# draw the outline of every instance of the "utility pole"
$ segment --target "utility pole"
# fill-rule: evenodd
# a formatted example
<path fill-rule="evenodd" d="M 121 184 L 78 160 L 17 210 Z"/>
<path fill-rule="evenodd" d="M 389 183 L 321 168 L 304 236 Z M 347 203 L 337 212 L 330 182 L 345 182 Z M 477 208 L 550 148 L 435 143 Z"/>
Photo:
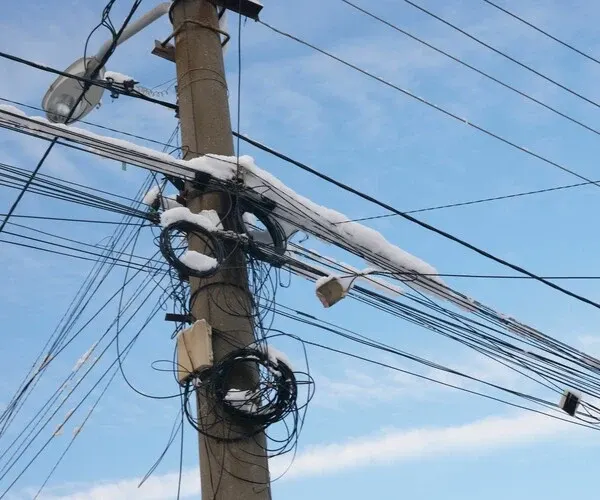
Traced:
<path fill-rule="evenodd" d="M 182 143 L 187 159 L 203 154 L 234 155 L 234 149 L 228 102 L 228 95 L 216 6 L 208 0 L 176 0 L 173 5 L 171 15 L 175 37 L 175 50 Z M 248 315 L 252 304 L 244 255 L 241 249 L 233 249 L 233 253 L 217 274 L 208 279 L 190 278 L 191 303 L 190 307 L 192 315 L 196 320 L 205 319 L 212 328 L 214 360 L 215 364 L 235 348 L 245 346 L 255 341 L 252 320 Z M 233 442 L 225 442 L 199 434 L 201 486 L 203 500 L 269 500 L 271 496 L 268 465 L 264 434 Z M 230 216 L 231 197 L 218 193 L 201 193 L 189 182 L 186 188 L 187 206 L 193 212 L 214 208 L 224 221 L 225 229 L 233 228 Z M 248 390 L 257 376 L 251 369 L 235 375 L 237 387 Z M 219 413 L 219 419 L 224 419 L 210 433 L 231 438 L 232 426 L 226 415 Z M 198 391 L 198 413 L 205 415 L 214 409 L 204 392 Z M 189 244 L 191 250 L 203 251 L 203 242 L 191 236 Z"/>

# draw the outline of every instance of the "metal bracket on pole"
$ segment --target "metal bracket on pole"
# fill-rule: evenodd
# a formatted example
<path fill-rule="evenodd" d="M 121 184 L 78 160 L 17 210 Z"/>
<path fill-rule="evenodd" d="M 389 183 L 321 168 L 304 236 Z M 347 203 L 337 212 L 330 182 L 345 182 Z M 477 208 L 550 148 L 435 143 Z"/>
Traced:
<path fill-rule="evenodd" d="M 220 6 L 254 20 L 258 20 L 259 14 L 263 7 L 263 5 L 257 0 L 213 0 L 216 5 Z"/>
<path fill-rule="evenodd" d="M 175 46 L 169 43 L 181 30 L 186 23 L 194 24 L 212 31 L 223 37 L 221 44 L 224 48 L 231 38 L 229 34 L 219 28 L 215 28 L 205 23 L 191 19 L 185 19 L 179 27 L 175 30 L 162 42 L 155 40 L 155 46 L 151 54 L 156 55 L 172 62 L 175 62 Z"/>
<path fill-rule="evenodd" d="M 158 40 L 155 40 L 155 44 L 154 48 L 151 52 L 152 54 L 167 60 L 171 62 L 175 62 L 175 49 L 174 45 L 168 43 L 164 44 Z"/>

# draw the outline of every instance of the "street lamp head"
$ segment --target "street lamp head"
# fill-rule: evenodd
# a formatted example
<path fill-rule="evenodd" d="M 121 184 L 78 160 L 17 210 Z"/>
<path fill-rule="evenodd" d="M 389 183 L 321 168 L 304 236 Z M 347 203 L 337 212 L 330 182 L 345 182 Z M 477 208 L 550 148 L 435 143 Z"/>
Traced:
<path fill-rule="evenodd" d="M 104 91 L 103 87 L 92 85 L 81 99 L 84 84 L 76 79 L 61 75 L 55 81 L 48 90 L 42 102 L 42 106 L 46 113 L 48 120 L 54 123 L 70 124 L 83 118 L 99 104 Z M 91 66 L 96 62 L 95 58 L 81 58 L 68 67 L 64 72 L 79 77 L 88 77 L 91 71 Z M 101 81 L 104 77 L 104 68 L 102 68 L 96 78 Z M 75 109 L 67 121 L 67 118 L 75 105 Z"/>

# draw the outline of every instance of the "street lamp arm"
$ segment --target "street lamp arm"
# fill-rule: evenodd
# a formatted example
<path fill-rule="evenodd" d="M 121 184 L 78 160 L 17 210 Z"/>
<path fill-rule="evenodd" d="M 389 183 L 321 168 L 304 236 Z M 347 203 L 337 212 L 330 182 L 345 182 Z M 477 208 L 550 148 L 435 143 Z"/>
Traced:
<path fill-rule="evenodd" d="M 122 33 L 117 42 L 117 45 L 119 45 L 138 33 L 170 11 L 171 2 L 163 2 L 129 25 Z M 114 42 L 114 39 L 109 39 L 101 46 L 98 52 L 94 57 L 97 63 L 101 61 L 111 47 Z"/>

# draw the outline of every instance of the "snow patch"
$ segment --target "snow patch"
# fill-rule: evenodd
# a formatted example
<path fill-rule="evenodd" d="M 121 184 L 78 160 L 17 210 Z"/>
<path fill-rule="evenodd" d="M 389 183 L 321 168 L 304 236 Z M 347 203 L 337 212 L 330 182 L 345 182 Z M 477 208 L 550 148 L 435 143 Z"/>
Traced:
<path fill-rule="evenodd" d="M 183 205 L 178 202 L 175 195 L 168 195 L 170 196 L 165 196 L 161 197 L 161 205 L 164 210 L 169 210 L 175 208 L 183 207 Z"/>
<path fill-rule="evenodd" d="M 321 206 L 298 194 L 269 173 L 257 167 L 252 158 L 248 156 L 241 156 L 238 161 L 243 170 L 246 186 L 276 203 L 274 214 L 287 219 L 301 207 L 304 216 L 295 223 L 299 226 L 306 226 L 303 230 L 325 240 L 330 240 L 332 233 L 338 237 L 343 245 L 361 248 L 365 254 L 372 254 L 372 259 L 377 258 L 385 262 L 385 270 L 405 274 L 411 274 L 411 284 L 430 294 L 449 300 L 456 299 L 459 303 L 465 300 L 454 294 L 445 284 L 434 267 L 389 242 L 378 232 L 361 224 L 354 222 L 340 212 Z"/>
<path fill-rule="evenodd" d="M 218 261 L 214 258 L 192 250 L 189 250 L 184 253 L 180 259 L 181 262 L 188 267 L 196 271 L 203 272 L 207 272 L 212 270 L 218 267 Z"/>
<path fill-rule="evenodd" d="M 248 212 L 244 212 L 242 216 L 243 221 L 247 230 L 249 231 L 251 230 L 255 230 L 258 226 L 259 222 L 257 217 L 252 213 Z"/>
<path fill-rule="evenodd" d="M 115 83 L 122 84 L 126 82 L 135 81 L 133 82 L 137 81 L 134 78 L 127 75 L 116 72 L 110 71 L 106 71 L 104 77 L 105 80 L 107 81 L 111 80 Z"/>
<path fill-rule="evenodd" d="M 389 272 L 396 273 L 400 279 L 407 274 L 409 278 L 408 284 L 436 297 L 451 301 L 468 310 L 474 309 L 465 296 L 449 289 L 438 275 L 437 270 L 429 264 L 387 241 L 379 232 L 355 222 L 350 222 L 348 217 L 334 210 L 321 206 L 298 194 L 269 173 L 257 167 L 251 156 L 232 157 L 216 155 L 207 155 L 189 160 L 178 160 L 169 155 L 122 140 L 98 135 L 85 130 L 58 124 L 49 124 L 45 118 L 24 118 L 22 113 L 11 107 L 3 107 L 9 112 L 13 113 L 12 120 L 18 126 L 39 131 L 48 137 L 57 135 L 85 145 L 107 157 L 131 158 L 130 163 L 165 171 L 182 169 L 178 175 L 190 178 L 190 170 L 200 171 L 220 180 L 233 180 L 239 171 L 247 187 L 275 202 L 274 215 L 280 218 L 289 218 L 289 213 L 297 213 L 300 206 L 303 214 L 294 217 L 293 224 L 298 227 L 306 227 L 306 231 L 324 240 L 331 240 L 332 236 L 338 240 L 340 246 L 359 248 L 369 258 Z"/>
<path fill-rule="evenodd" d="M 160 187 L 158 186 L 153 186 L 146 194 L 143 199 L 142 202 L 147 205 L 150 206 L 154 204 L 161 192 Z"/>
<path fill-rule="evenodd" d="M 10 113 L 16 114 L 22 117 L 26 117 L 28 116 L 26 113 L 19 109 L 11 105 L 2 104 L 1 106 L 0 104 L 0 110 L 3 111 Z"/>
<path fill-rule="evenodd" d="M 251 414 L 256 413 L 258 409 L 256 404 L 252 401 L 257 397 L 254 391 L 237 389 L 230 389 L 225 396 L 225 400 L 229 402 L 231 406 L 237 409 Z"/>
<path fill-rule="evenodd" d="M 212 209 L 208 210 L 202 210 L 201 214 L 211 220 L 216 228 L 219 229 L 223 229 L 223 226 L 220 218 L 216 210 Z"/>
<path fill-rule="evenodd" d="M 97 345 L 97 342 L 96 342 L 81 356 L 74 366 L 72 370 L 72 372 L 76 372 L 87 362 Z"/>
<path fill-rule="evenodd" d="M 258 350 L 267 356 L 270 362 L 275 366 L 278 367 L 280 362 L 286 365 L 289 369 L 293 371 L 293 366 L 287 355 L 275 348 L 269 345 L 265 345 L 264 343 L 256 344 L 258 343 L 254 343 L 249 346 L 249 348 Z"/>
<path fill-rule="evenodd" d="M 176 207 L 165 211 L 161 215 L 161 226 L 165 228 L 174 223 L 180 221 L 187 221 L 197 225 L 209 231 L 214 231 L 218 229 L 213 219 L 215 217 L 211 214 L 205 214 L 212 211 L 206 211 L 196 214 L 192 213 L 187 207 Z"/>
<path fill-rule="evenodd" d="M 332 275 L 328 275 L 318 278 L 315 282 L 315 288 L 318 289 L 330 281 L 336 278 L 336 276 Z"/>
<path fill-rule="evenodd" d="M 120 161 L 125 161 L 123 155 L 128 157 L 128 163 L 140 166 L 140 156 L 145 160 L 141 163 L 147 168 L 152 168 L 155 172 L 159 163 L 161 171 L 170 170 L 176 175 L 192 179 L 191 170 L 200 171 L 220 180 L 230 180 L 235 177 L 237 170 L 236 159 L 225 156 L 213 155 L 205 156 L 189 160 L 179 160 L 168 154 L 121 139 L 101 135 L 73 126 L 49 122 L 45 117 L 29 116 L 19 109 L 9 105 L 1 104 L 0 111 L 15 116 L 8 116 L 18 127 L 38 132 L 41 136 L 53 138 L 57 135 L 69 141 L 77 142 L 89 148 L 94 152 L 109 158 L 113 157 L 111 152 L 117 151 Z"/>

